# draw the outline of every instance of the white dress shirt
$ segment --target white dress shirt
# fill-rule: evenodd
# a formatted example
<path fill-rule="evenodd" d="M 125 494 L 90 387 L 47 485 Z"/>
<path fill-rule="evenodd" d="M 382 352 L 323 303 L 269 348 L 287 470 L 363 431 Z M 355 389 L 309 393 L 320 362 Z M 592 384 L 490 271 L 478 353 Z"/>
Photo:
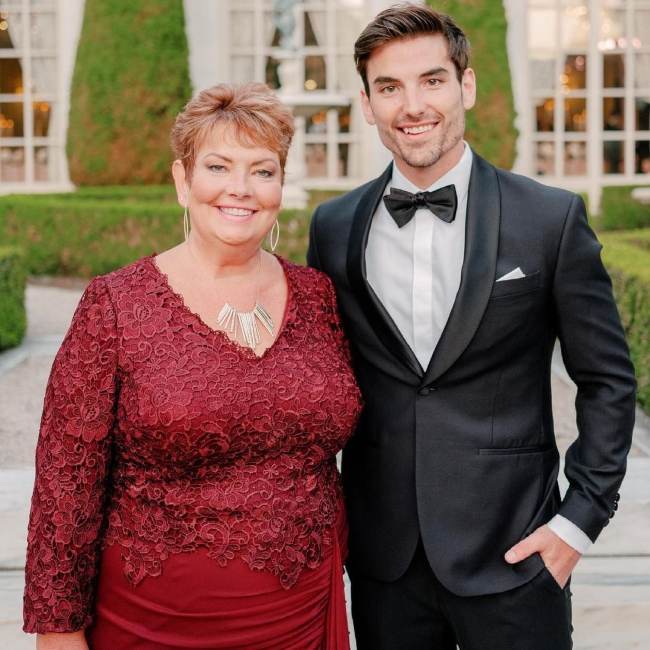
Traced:
<path fill-rule="evenodd" d="M 367 280 L 418 360 L 423 370 L 427 368 L 451 312 L 460 284 L 462 266 L 464 258 L 467 199 L 473 154 L 466 142 L 463 155 L 457 164 L 425 191 L 434 191 L 451 184 L 455 186 L 457 197 L 457 208 L 455 220 L 449 223 L 435 217 L 428 208 L 419 208 L 407 224 L 400 229 L 381 200 L 371 223 L 365 255 Z M 555 515 L 547 525 L 563 540 L 583 554 L 592 542 L 581 529 L 561 515 Z M 392 177 L 385 190 L 386 195 L 394 188 L 416 193 L 423 190 L 407 180 L 394 163 Z"/>

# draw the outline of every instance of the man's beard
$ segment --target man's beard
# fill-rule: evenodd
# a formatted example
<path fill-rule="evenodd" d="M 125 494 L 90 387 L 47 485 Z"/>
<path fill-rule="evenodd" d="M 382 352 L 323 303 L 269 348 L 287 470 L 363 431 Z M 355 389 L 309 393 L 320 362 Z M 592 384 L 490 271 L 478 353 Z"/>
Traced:
<path fill-rule="evenodd" d="M 414 149 L 400 146 L 402 145 L 397 139 L 393 140 L 396 150 L 392 152 L 404 161 L 408 166 L 415 168 L 424 168 L 433 166 L 449 151 L 455 147 L 459 141 L 463 139 L 465 124 L 465 117 L 462 111 L 448 127 L 442 137 L 442 141 L 434 142 L 420 149 Z"/>

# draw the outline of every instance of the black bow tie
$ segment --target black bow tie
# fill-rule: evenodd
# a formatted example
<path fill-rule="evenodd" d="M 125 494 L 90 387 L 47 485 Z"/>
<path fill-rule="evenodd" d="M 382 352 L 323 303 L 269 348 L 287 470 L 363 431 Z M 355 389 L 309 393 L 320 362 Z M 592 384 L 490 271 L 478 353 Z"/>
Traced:
<path fill-rule="evenodd" d="M 452 184 L 431 192 L 420 192 L 413 194 L 407 191 L 396 189 L 391 189 L 390 194 L 383 197 L 384 202 L 389 212 L 400 229 L 410 221 L 418 208 L 426 207 L 430 210 L 439 218 L 448 223 L 454 221 L 457 205 L 456 187 Z"/>

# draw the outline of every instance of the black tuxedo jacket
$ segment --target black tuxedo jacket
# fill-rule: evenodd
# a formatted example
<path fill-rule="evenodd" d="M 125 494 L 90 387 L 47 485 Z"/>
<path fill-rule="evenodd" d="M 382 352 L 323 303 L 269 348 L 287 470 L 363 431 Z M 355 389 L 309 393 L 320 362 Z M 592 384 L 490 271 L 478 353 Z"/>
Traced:
<path fill-rule="evenodd" d="M 595 540 L 615 510 L 618 489 L 624 475 L 634 419 L 635 381 L 609 278 L 600 260 L 600 245 L 588 225 L 581 197 L 497 169 L 475 154 L 469 187 L 465 251 L 460 287 L 446 327 L 425 371 L 366 280 L 364 254 L 372 217 L 393 171 L 391 165 L 380 178 L 320 206 L 312 217 L 308 263 L 326 272 L 335 283 L 339 304 L 365 406 L 359 425 L 343 454 L 343 479 L 350 525 L 350 569 L 386 582 L 395 580 L 407 570 L 420 534 L 431 566 L 441 583 L 459 596 L 502 592 L 529 581 L 543 566 L 538 554 L 512 567 L 503 560 L 504 551 L 559 512 Z M 558 337 L 567 371 L 578 386 L 577 413 L 579 436 L 565 455 L 570 489 L 561 502 L 557 486 L 559 458 L 554 436 L 550 383 L 552 350 Z M 520 266 L 525 278 L 499 282 L 494 280 Z"/>

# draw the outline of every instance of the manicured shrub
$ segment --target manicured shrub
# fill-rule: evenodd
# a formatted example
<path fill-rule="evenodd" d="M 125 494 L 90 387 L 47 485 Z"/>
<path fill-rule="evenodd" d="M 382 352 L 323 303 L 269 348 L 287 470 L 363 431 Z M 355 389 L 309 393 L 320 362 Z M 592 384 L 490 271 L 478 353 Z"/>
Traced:
<path fill-rule="evenodd" d="M 162 251 L 179 243 L 182 238 L 182 211 L 176 201 L 175 191 L 170 186 L 155 187 L 89 188 L 70 194 L 48 195 L 20 195 L 0 196 L 0 240 L 24 248 L 29 272 L 35 275 L 56 275 L 90 277 L 110 271 L 145 255 Z M 285 209 L 280 215 L 281 234 L 278 253 L 298 262 L 304 262 L 307 243 L 309 212 Z"/>
<path fill-rule="evenodd" d="M 4 247 L 0 249 L 0 351 L 17 345 L 22 341 L 26 328 L 26 315 L 24 301 L 26 274 L 23 254 L 17 248 Z"/>
<path fill-rule="evenodd" d="M 626 230 L 636 228 L 650 228 L 650 204 L 643 204 L 633 199 L 631 193 L 635 186 L 622 186 L 620 187 L 604 187 L 601 202 L 601 213 L 596 222 L 599 227 L 604 230 Z"/>
<path fill-rule="evenodd" d="M 182 0 L 86 0 L 83 23 L 73 78 L 67 148 L 71 179 L 78 185 L 147 184 L 169 181 L 171 157 L 169 134 L 174 118 L 191 96 L 188 56 Z"/>
<path fill-rule="evenodd" d="M 466 139 L 477 152 L 499 167 L 510 169 L 514 162 L 517 133 L 514 124 L 515 115 L 506 42 L 507 24 L 503 0 L 429 0 L 429 5 L 436 10 L 451 15 L 468 36 L 472 49 L 470 65 L 476 71 L 478 90 L 476 106 L 466 114 L 467 123 Z"/>
<path fill-rule="evenodd" d="M 612 278 L 615 295 L 635 367 L 638 384 L 638 401 L 646 411 L 650 411 L 650 228 L 617 233 L 601 233 L 600 238 L 603 244 L 603 258 Z"/>

